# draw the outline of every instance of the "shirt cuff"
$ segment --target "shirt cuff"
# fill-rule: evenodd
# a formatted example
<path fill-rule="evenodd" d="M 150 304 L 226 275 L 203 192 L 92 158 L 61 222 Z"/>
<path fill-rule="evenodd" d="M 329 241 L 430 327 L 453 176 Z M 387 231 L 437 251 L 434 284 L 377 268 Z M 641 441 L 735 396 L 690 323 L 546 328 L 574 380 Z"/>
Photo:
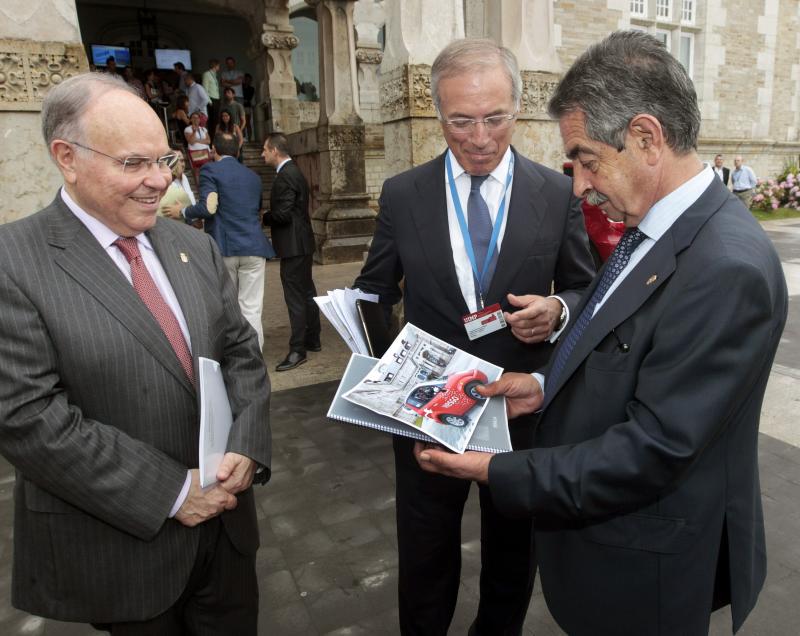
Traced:
<path fill-rule="evenodd" d="M 543 396 L 544 398 L 545 376 L 541 373 L 535 373 L 537 372 L 529 374 L 540 384 L 541 390 Z"/>
<path fill-rule="evenodd" d="M 557 331 L 554 331 L 551 336 L 546 340 L 551 343 L 555 343 L 566 328 L 569 323 L 570 313 L 569 308 L 565 302 L 562 298 L 556 295 L 553 295 L 548 298 L 555 298 L 560 302 L 566 313 L 566 316 L 562 328 Z"/>
<path fill-rule="evenodd" d="M 169 518 L 174 518 L 178 511 L 185 501 L 187 499 L 191 485 L 191 471 L 187 470 L 187 473 L 185 481 L 181 491 L 176 500 L 169 514 Z"/>

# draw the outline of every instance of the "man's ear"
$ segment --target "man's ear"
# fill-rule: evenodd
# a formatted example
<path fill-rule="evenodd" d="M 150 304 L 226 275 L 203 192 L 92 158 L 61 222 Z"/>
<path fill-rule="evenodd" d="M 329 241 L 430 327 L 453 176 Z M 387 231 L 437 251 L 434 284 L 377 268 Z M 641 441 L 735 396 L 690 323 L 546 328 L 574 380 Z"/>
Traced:
<path fill-rule="evenodd" d="M 76 151 L 73 145 L 59 139 L 51 141 L 50 148 L 50 153 L 62 175 L 65 182 L 73 185 L 77 180 L 76 157 Z"/>
<path fill-rule="evenodd" d="M 629 134 L 636 148 L 647 156 L 648 163 L 652 163 L 656 161 L 664 150 L 666 146 L 666 140 L 660 122 L 653 115 L 641 114 L 634 117 L 629 124 L 628 129 Z"/>

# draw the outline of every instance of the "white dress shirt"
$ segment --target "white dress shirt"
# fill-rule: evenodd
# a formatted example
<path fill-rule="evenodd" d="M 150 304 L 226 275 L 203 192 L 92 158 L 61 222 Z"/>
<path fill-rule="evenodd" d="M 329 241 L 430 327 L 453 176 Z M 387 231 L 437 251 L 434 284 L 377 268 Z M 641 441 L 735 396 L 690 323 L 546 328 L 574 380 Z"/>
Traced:
<path fill-rule="evenodd" d="M 175 316 L 188 346 L 191 352 L 191 342 L 186 321 L 171 284 L 147 236 L 143 233 L 136 236 L 144 264 L 154 281 L 163 298 Z M 131 285 L 132 281 L 130 265 L 120 249 L 112 244 L 120 237 L 98 219 L 85 212 L 70 196 L 62 186 L 61 193 L 62 200 L 72 212 L 86 227 L 111 258 Z M 183 487 L 170 512 L 169 517 L 174 517 L 188 495 L 191 483 L 191 472 L 187 470 L 187 474 Z"/>

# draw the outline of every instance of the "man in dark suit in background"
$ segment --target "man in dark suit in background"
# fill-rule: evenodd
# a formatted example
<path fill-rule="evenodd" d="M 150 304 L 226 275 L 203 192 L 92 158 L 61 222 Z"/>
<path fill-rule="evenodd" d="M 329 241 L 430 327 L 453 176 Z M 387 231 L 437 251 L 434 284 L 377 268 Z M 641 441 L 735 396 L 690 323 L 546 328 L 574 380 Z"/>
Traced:
<path fill-rule="evenodd" d="M 713 171 L 726 187 L 728 186 L 729 182 L 729 178 L 730 172 L 728 168 L 723 166 L 723 157 L 721 154 L 717 154 L 714 159 L 714 164 Z"/>
<path fill-rule="evenodd" d="M 203 219 L 205 229 L 215 240 L 224 258 L 225 264 L 238 291 L 239 304 L 243 315 L 257 332 L 260 348 L 264 346 L 262 318 L 265 278 L 266 259 L 275 258 L 275 252 L 261 229 L 260 217 L 262 186 L 260 176 L 237 161 L 238 141 L 232 135 L 218 134 L 214 140 L 214 151 L 215 161 L 202 166 L 200 173 L 200 195 L 197 203 L 181 210 L 179 203 L 166 210 L 165 214 L 174 218 L 184 217 L 188 221 Z"/>
<path fill-rule="evenodd" d="M 403 298 L 406 320 L 453 345 L 510 370 L 529 371 L 547 362 L 554 341 L 594 272 L 578 199 L 572 196 L 570 179 L 525 158 L 509 146 L 521 95 L 521 80 L 514 54 L 488 40 L 458 40 L 444 49 L 433 63 L 431 85 L 448 151 L 435 160 L 385 181 L 380 199 L 380 214 L 368 258 L 354 286 L 379 295 L 381 303 L 394 304 Z M 413 458 L 413 441 L 397 435 L 394 440 L 396 476 L 400 625 L 402 634 L 446 635 L 453 614 L 460 581 L 461 518 L 470 483 L 424 473 Z M 509 520 L 500 515 L 486 487 L 480 487 L 482 564 L 479 608 L 470 633 L 478 635 L 520 635 L 532 591 L 535 568 L 530 549 L 531 520 Z M 483 310 L 510 324 L 474 339 L 466 330 L 464 318 Z M 529 448 L 535 420 L 527 416 L 509 423 L 514 448 Z"/>
<path fill-rule="evenodd" d="M 280 272 L 285 301 L 288 309 L 291 331 L 288 356 L 276 367 L 277 372 L 295 368 L 306 361 L 306 351 L 321 351 L 319 310 L 314 300 L 316 293 L 312 275 L 313 257 L 315 249 L 315 240 L 309 214 L 309 191 L 305 178 L 288 153 L 287 137 L 279 133 L 271 133 L 265 141 L 262 156 L 267 165 L 275 168 L 277 172 L 270 195 L 270 208 L 263 217 L 264 224 L 271 227 L 272 241 L 280 259 Z"/>
<path fill-rule="evenodd" d="M 171 179 L 170 167 L 176 160 L 157 115 L 121 79 L 94 73 L 73 77 L 49 90 L 42 109 L 44 139 L 65 183 L 53 202 L 40 212 L 0 228 L 0 360 L 0 452 L 16 467 L 12 604 L 22 610 L 61 620 L 93 623 L 119 635 L 199 633 L 199 625 L 213 633 L 256 634 L 258 604 L 255 553 L 260 543 L 251 481 L 267 481 L 270 461 L 269 384 L 254 332 L 240 315 L 233 286 L 213 240 L 190 227 L 157 217 L 158 204 Z M 233 423 L 215 487 L 199 488 L 197 360 L 202 355 L 220 363 L 233 413 Z"/>
<path fill-rule="evenodd" d="M 651 35 L 632 31 L 614 33 L 582 55 L 563 78 L 550 102 L 550 113 L 558 119 L 567 156 L 574 162 L 574 193 L 587 197 L 629 228 L 584 297 L 575 323 L 562 338 L 542 379 L 511 373 L 487 388 L 485 395 L 506 394 L 510 415 L 541 409 L 533 450 L 494 455 L 470 452 L 458 457 L 420 445 L 415 451 L 423 468 L 488 484 L 494 502 L 505 515 L 534 517 L 536 551 L 547 606 L 564 631 L 572 635 L 708 634 L 710 611 L 731 603 L 733 632 L 738 630 L 755 603 L 766 573 L 764 529 L 757 461 L 758 422 L 766 384 L 787 315 L 787 290 L 780 262 L 770 240 L 751 215 L 699 159 L 696 150 L 701 117 L 693 84 L 681 64 Z"/>

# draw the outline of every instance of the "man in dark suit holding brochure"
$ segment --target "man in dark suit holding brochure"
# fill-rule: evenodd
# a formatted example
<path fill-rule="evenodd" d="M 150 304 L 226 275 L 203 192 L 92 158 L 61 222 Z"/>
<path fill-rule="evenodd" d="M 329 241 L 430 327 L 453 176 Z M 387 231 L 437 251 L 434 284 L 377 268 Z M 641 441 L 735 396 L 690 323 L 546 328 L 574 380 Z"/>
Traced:
<path fill-rule="evenodd" d="M 529 371 L 546 362 L 555 341 L 593 273 L 579 200 L 572 196 L 569 179 L 520 155 L 509 146 L 521 95 L 521 81 L 514 54 L 488 40 L 460 40 L 443 49 L 432 67 L 432 93 L 449 151 L 434 160 L 384 182 L 377 225 L 368 258 L 354 286 L 379 295 L 382 303 L 393 305 L 403 298 L 406 320 L 450 344 L 509 370 Z M 400 627 L 403 634 L 445 635 L 453 615 L 459 586 L 461 517 L 470 484 L 422 472 L 413 457 L 413 440 L 394 436 L 397 493 Z M 481 599 L 471 634 L 520 634 L 532 591 L 535 569 L 530 553 L 530 521 L 503 519 L 493 504 L 488 489 L 481 487 L 482 545 Z M 509 423 L 514 448 L 529 448 L 533 433 L 533 417 L 524 417 Z M 510 327 L 479 333 L 473 329 L 484 321 L 468 319 L 478 313 L 499 325 L 504 317 Z"/>
<path fill-rule="evenodd" d="M 240 313 L 232 280 L 211 237 L 186 225 L 157 217 L 158 202 L 171 181 L 170 167 L 178 160 L 155 113 L 126 83 L 107 75 L 84 73 L 49 90 L 42 108 L 44 138 L 65 183 L 51 204 L 36 214 L 0 227 L 0 360 L 0 453 L 16 467 L 12 604 L 19 609 L 59 620 L 90 622 L 117 635 L 204 633 L 256 635 L 258 605 L 255 555 L 259 542 L 252 481 L 265 482 L 270 475 L 269 384 L 255 333 Z M 234 419 L 215 487 L 199 488 L 197 361 L 200 356 L 220 362 Z"/>
<path fill-rule="evenodd" d="M 509 516 L 535 518 L 535 540 L 545 599 L 557 623 L 570 635 L 708 634 L 710 611 L 731 603 L 733 632 L 738 630 L 755 603 L 765 577 L 765 542 L 757 459 L 758 424 L 765 387 L 787 315 L 787 292 L 780 262 L 772 244 L 752 216 L 696 155 L 700 116 L 694 87 L 683 66 L 654 38 L 638 31 L 616 32 L 583 54 L 563 78 L 550 102 L 550 113 L 558 119 L 565 150 L 575 167 L 574 189 L 629 229 L 588 291 L 569 331 L 563 337 L 543 378 L 512 373 L 486 388 L 485 395 L 507 395 L 509 415 L 541 411 L 533 450 L 494 455 L 470 452 L 458 457 L 421 444 L 416 450 L 421 467 L 432 472 L 486 483 L 497 508 Z"/>

